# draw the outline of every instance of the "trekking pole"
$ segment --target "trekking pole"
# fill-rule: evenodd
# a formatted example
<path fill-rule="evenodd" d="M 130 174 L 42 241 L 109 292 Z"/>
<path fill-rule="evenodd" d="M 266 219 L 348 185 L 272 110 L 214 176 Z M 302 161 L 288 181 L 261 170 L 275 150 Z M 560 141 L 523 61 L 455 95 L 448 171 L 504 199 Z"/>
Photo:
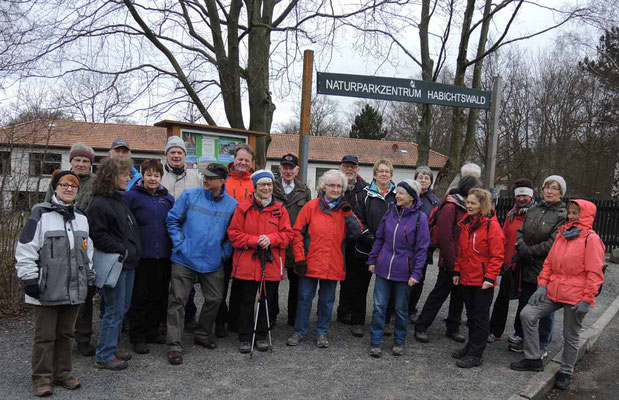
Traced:
<path fill-rule="evenodd" d="M 256 335 L 258 318 L 259 318 L 260 303 L 263 298 L 263 292 L 264 294 L 264 302 L 266 314 L 267 322 L 267 326 L 269 341 L 269 346 L 272 353 L 272 342 L 271 337 L 269 316 L 268 307 L 266 292 L 265 275 L 265 270 L 267 262 L 268 254 L 269 249 L 260 248 L 258 251 L 259 256 L 261 265 L 261 279 L 259 287 L 258 296 L 258 303 L 256 309 L 255 319 L 250 352 L 250 358 L 254 357 L 253 356 L 253 351 L 255 343 L 255 339 Z"/>

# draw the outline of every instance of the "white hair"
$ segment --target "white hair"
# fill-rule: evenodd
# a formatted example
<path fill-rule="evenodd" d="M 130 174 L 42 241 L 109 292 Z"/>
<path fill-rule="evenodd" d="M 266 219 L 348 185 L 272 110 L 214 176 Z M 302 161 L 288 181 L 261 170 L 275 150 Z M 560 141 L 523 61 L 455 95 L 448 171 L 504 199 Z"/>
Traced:
<path fill-rule="evenodd" d="M 325 172 L 320 178 L 318 184 L 318 190 L 324 192 L 325 187 L 327 181 L 336 178 L 340 180 L 343 188 L 347 188 L 347 179 L 344 173 L 336 169 L 332 169 Z"/>
<path fill-rule="evenodd" d="M 480 178 L 481 176 L 481 167 L 474 163 L 467 163 L 462 166 L 460 172 L 462 177 L 463 176 L 468 176 L 466 175 L 477 177 L 475 178 Z"/>

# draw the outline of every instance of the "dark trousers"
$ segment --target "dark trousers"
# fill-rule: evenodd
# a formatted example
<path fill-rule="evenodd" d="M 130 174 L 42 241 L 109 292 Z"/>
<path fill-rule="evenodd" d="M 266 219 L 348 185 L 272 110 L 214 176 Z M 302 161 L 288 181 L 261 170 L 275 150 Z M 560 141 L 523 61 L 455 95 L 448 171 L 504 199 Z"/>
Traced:
<path fill-rule="evenodd" d="M 232 279 L 232 282 L 230 286 L 230 294 L 229 303 L 226 305 L 226 299 L 228 295 L 228 288 L 231 277 L 233 265 L 232 264 L 232 256 L 224 262 L 224 289 L 222 301 L 220 304 L 216 319 L 216 323 L 228 323 L 234 330 L 238 325 L 238 319 L 240 307 L 240 291 L 236 279 Z"/>
<path fill-rule="evenodd" d="M 357 257 L 355 249 L 347 247 L 345 251 L 345 267 L 346 273 L 345 280 L 340 282 L 340 287 L 339 300 L 337 310 L 337 315 L 338 319 L 348 320 L 350 315 L 352 323 L 353 307 L 359 312 L 359 306 L 354 306 L 358 301 L 362 293 L 358 293 L 360 288 L 367 298 L 367 284 L 365 287 L 365 291 L 363 291 L 365 277 L 363 273 L 360 269 L 364 269 L 369 273 L 364 259 Z M 364 324 L 362 320 L 359 324 Z"/>
<path fill-rule="evenodd" d="M 77 343 L 90 343 L 90 340 L 93 333 L 93 326 L 92 322 L 93 314 L 93 295 L 90 291 L 87 295 L 85 302 L 80 305 L 75 326 L 75 338 Z"/>
<path fill-rule="evenodd" d="M 294 326 L 296 319 L 296 315 L 298 299 L 298 275 L 294 272 L 294 268 L 287 268 L 287 275 L 289 282 L 289 289 L 287 303 L 288 311 L 287 324 Z"/>
<path fill-rule="evenodd" d="M 494 288 L 482 290 L 481 287 L 473 286 L 463 286 L 462 291 L 467 313 L 468 340 L 465 346 L 467 350 L 467 355 L 472 356 L 477 358 L 481 358 L 485 349 L 489 332 L 489 312 L 493 298 Z"/>
<path fill-rule="evenodd" d="M 408 312 L 410 314 L 417 314 L 418 310 L 417 309 L 418 303 L 420 299 L 422 293 L 425 280 L 426 271 L 429 264 L 425 263 L 422 272 L 421 280 L 411 288 L 409 301 Z"/>
<path fill-rule="evenodd" d="M 494 303 L 490 320 L 490 333 L 496 337 L 500 337 L 503 335 L 506 325 L 509 312 L 509 304 L 510 300 L 507 295 L 507 291 L 502 284 L 503 280 L 502 279 L 499 287 L 499 291 Z M 521 323 L 519 318 L 515 318 L 514 323 L 514 331 L 522 331 Z"/>
<path fill-rule="evenodd" d="M 254 281 L 234 279 L 239 295 L 239 316 L 237 320 L 239 340 L 242 342 L 250 342 L 252 338 L 255 317 L 254 310 L 256 298 L 260 285 L 260 281 Z M 266 338 L 268 329 L 265 302 L 269 305 L 269 316 L 271 319 L 271 307 L 270 305 L 279 285 L 279 281 L 265 281 L 266 297 L 263 292 L 259 303 L 258 323 L 256 329 L 256 339 L 262 339 Z"/>
<path fill-rule="evenodd" d="M 519 302 L 516 317 L 517 325 L 515 325 L 515 333 L 522 338 L 524 338 L 520 315 L 522 310 L 528 304 L 528 300 L 537 289 L 537 285 L 522 281 L 521 294 L 519 298 Z M 552 341 L 554 318 L 554 312 L 539 319 L 539 337 L 541 348 L 547 349 Z"/>
<path fill-rule="evenodd" d="M 142 259 L 136 269 L 134 286 L 129 313 L 130 325 L 130 342 L 134 344 L 147 342 L 159 336 L 159 324 L 164 321 L 167 310 L 171 263 L 169 259 Z"/>
<path fill-rule="evenodd" d="M 461 316 L 464 304 L 463 303 L 461 285 L 453 286 L 453 274 L 445 268 L 440 268 L 435 286 L 429 295 L 420 314 L 415 323 L 415 332 L 425 332 L 427 328 L 431 325 L 446 299 L 451 295 L 450 299 L 448 315 L 446 323 L 447 331 L 453 333 L 458 332 L 460 328 Z"/>
<path fill-rule="evenodd" d="M 69 378 L 72 367 L 72 354 L 75 324 L 80 305 L 60 305 L 58 306 L 34 306 L 35 318 L 34 340 L 31 359 L 31 370 L 32 380 L 35 385 L 46 384 L 51 384 L 53 380 L 63 381 Z"/>

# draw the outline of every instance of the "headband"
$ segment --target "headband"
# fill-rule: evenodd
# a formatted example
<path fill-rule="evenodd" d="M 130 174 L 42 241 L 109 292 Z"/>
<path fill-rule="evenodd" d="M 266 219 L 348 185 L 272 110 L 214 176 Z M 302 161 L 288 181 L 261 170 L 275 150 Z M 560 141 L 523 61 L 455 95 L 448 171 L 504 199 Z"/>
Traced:
<path fill-rule="evenodd" d="M 524 195 L 531 197 L 535 196 L 534 195 L 533 189 L 528 187 L 519 187 L 514 189 L 514 194 L 515 196 Z"/>

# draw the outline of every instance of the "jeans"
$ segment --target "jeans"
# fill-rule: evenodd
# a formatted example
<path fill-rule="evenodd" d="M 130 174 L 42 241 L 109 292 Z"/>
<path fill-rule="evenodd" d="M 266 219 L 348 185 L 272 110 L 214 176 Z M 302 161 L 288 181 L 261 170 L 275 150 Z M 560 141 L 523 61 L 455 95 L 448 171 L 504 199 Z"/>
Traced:
<path fill-rule="evenodd" d="M 312 303 L 319 281 L 320 285 L 318 291 L 318 319 L 316 329 L 316 335 L 326 335 L 328 332 L 334 301 L 337 282 L 338 281 L 307 277 L 299 277 L 299 285 L 298 289 L 299 293 L 295 326 L 295 333 L 304 336 L 308 334 L 308 326 Z"/>
<path fill-rule="evenodd" d="M 407 282 L 398 282 L 385 279 L 378 275 L 376 276 L 374 291 L 373 313 L 371 320 L 371 346 L 380 346 L 382 343 L 382 338 L 384 330 L 386 311 L 391 295 L 393 295 L 395 316 L 394 345 L 401 345 L 405 343 L 408 321 L 408 305 L 410 293 L 410 288 Z"/>
<path fill-rule="evenodd" d="M 135 273 L 135 269 L 122 269 L 115 288 L 103 287 L 101 290 L 105 299 L 104 314 L 103 318 L 101 322 L 99 339 L 96 350 L 96 355 L 95 360 L 99 363 L 109 362 L 115 358 L 115 354 L 118 348 L 118 343 L 124 315 L 128 310 L 130 305 L 134 283 Z"/>
<path fill-rule="evenodd" d="M 539 322 L 539 336 L 540 346 L 545 349 L 548 349 L 552 340 L 554 323 L 554 313 L 551 313 L 542 317 Z M 537 285 L 526 282 L 522 282 L 522 287 L 521 294 L 519 298 L 519 303 L 516 316 L 515 317 L 517 321 L 521 322 L 520 314 L 527 304 L 529 299 L 537 289 Z M 521 323 L 515 323 L 515 334 L 523 338 L 525 337 Z"/>

